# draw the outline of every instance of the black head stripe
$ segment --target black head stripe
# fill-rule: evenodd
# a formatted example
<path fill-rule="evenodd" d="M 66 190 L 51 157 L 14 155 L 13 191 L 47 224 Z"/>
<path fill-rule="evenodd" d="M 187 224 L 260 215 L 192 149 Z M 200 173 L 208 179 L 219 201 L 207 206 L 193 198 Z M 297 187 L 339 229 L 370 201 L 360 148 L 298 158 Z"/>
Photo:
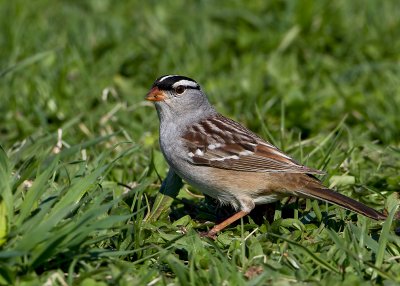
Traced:
<path fill-rule="evenodd" d="M 196 81 L 188 77 L 177 75 L 165 75 L 167 76 L 162 76 L 160 77 L 154 82 L 153 87 L 157 87 L 161 90 L 170 90 L 174 89 L 174 84 L 175 84 L 181 81 L 184 86 L 189 89 L 200 89 L 200 87 Z"/>

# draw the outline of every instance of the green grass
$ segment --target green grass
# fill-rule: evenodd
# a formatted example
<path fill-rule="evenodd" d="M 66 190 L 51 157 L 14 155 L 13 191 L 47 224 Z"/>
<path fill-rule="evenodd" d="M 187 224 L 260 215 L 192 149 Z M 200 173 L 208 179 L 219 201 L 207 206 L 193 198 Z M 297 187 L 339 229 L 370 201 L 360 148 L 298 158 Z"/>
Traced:
<path fill-rule="evenodd" d="M 294 284 L 329 285 L 400 284 L 400 229 L 393 216 L 399 203 L 400 179 L 400 14 L 397 1 L 194 1 L 190 4 L 186 1 L 16 1 L 0 1 L 0 221 L 0 285 L 209 285 L 283 285 Z M 200 238 L 198 232 L 207 229 L 225 210 L 215 211 L 214 202 L 192 195 L 197 191 L 187 187 L 173 203 L 171 213 L 152 223 L 145 220 L 168 168 L 158 148 L 158 119 L 153 106 L 144 101 L 144 96 L 156 77 L 170 73 L 187 75 L 197 80 L 220 112 L 241 122 L 307 165 L 324 169 L 328 174 L 323 180 L 328 185 L 377 209 L 386 209 L 392 215 L 385 223 L 378 223 L 331 205 L 303 200 L 293 203 L 284 200 L 276 205 L 270 216 L 262 212 L 224 230 L 216 241 Z"/>

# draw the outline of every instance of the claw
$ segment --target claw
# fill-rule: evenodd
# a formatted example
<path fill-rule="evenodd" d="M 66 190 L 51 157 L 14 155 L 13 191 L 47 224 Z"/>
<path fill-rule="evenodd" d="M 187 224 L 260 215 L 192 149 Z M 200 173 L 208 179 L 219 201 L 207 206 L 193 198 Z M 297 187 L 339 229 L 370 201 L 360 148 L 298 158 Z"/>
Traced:
<path fill-rule="evenodd" d="M 213 240 L 216 240 L 217 236 L 216 233 L 211 230 L 212 231 L 204 232 L 199 232 L 200 237 L 204 238 L 205 237 L 209 238 Z"/>

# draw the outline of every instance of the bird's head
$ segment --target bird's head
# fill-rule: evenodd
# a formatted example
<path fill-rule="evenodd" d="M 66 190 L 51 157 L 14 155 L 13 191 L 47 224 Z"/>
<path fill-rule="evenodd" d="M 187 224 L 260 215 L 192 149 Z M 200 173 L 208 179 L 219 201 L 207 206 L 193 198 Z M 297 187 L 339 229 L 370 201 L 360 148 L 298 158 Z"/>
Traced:
<path fill-rule="evenodd" d="M 168 118 L 176 119 L 180 118 L 194 118 L 200 114 L 214 111 L 207 98 L 196 81 L 186 76 L 174 75 L 166 75 L 158 78 L 154 83 L 151 89 L 146 96 L 146 100 L 153 101 L 155 104 L 161 121 L 162 120 Z"/>

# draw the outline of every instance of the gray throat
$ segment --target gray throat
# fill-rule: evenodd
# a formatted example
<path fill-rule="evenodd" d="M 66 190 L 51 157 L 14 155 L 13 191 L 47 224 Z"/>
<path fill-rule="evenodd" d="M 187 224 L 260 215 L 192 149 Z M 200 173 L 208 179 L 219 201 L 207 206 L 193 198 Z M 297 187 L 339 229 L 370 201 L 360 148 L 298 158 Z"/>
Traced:
<path fill-rule="evenodd" d="M 192 125 L 201 120 L 210 116 L 217 114 L 217 111 L 209 104 L 203 104 L 196 107 L 191 107 L 185 110 L 175 110 L 166 106 L 161 106 L 158 104 L 156 104 L 156 109 L 159 117 L 160 123 L 160 134 L 161 136 L 161 131 L 167 129 L 167 125 L 170 132 L 179 132 L 181 130 L 186 130 L 187 126 Z"/>

